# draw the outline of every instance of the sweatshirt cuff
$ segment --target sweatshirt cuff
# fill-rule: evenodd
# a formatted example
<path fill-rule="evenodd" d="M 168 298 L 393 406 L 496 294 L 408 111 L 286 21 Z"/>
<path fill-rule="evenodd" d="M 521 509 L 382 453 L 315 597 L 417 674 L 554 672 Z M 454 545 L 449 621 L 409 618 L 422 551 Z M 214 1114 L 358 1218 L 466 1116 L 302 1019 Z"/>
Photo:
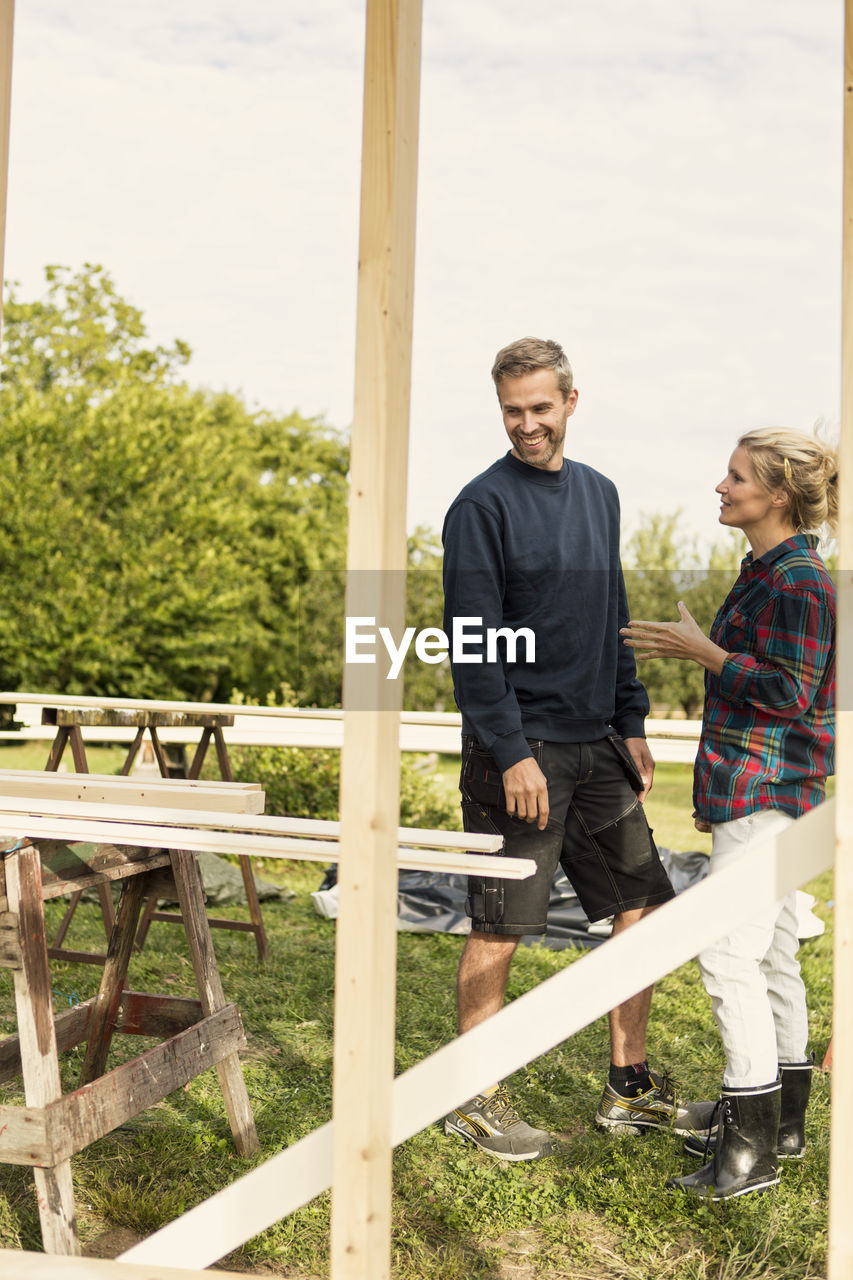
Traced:
<path fill-rule="evenodd" d="M 612 722 L 614 727 L 623 739 L 634 738 L 645 738 L 645 715 L 635 714 L 616 718 Z"/>
<path fill-rule="evenodd" d="M 496 737 L 489 747 L 490 754 L 494 757 L 502 773 L 520 760 L 533 756 L 526 738 L 521 730 L 509 734 Z"/>

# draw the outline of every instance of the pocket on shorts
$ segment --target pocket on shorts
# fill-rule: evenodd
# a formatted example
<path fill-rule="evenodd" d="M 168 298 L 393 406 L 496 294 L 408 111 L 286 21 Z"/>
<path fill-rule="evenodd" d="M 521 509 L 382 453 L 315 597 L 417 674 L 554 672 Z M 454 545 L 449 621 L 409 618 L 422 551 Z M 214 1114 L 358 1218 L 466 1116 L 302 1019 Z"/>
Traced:
<path fill-rule="evenodd" d="M 502 774 L 495 760 L 476 743 L 476 739 L 470 739 L 464 743 L 459 787 L 462 794 L 463 806 L 466 802 L 495 807 L 501 804 L 503 796 Z"/>
<path fill-rule="evenodd" d="M 466 736 L 463 742 L 462 762 L 459 785 L 463 804 L 470 801 L 482 805 L 505 809 L 506 803 L 501 770 L 492 755 L 479 746 L 476 738 Z M 541 768 L 543 744 L 541 740 L 528 740 L 528 744 L 537 763 Z"/>
<path fill-rule="evenodd" d="M 504 909 L 504 880 L 470 876 L 468 880 L 468 891 L 466 899 L 466 913 L 478 926 L 499 926 L 503 923 Z"/>
<path fill-rule="evenodd" d="M 646 785 L 639 770 L 622 737 L 615 733 L 607 736 L 607 740 L 619 758 L 633 790 L 638 793 L 644 790 Z"/>

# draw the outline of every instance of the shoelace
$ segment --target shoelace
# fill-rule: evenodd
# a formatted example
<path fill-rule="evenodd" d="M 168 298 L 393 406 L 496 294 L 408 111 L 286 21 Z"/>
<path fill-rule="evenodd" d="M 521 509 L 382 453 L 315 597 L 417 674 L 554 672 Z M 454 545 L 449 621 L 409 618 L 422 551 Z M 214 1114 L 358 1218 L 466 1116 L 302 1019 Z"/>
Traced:
<path fill-rule="evenodd" d="M 497 1120 L 506 1127 L 510 1124 L 519 1122 L 520 1118 L 512 1105 L 506 1089 L 502 1084 L 486 1103 L 488 1109 Z"/>
<path fill-rule="evenodd" d="M 720 1098 L 715 1104 L 709 1120 L 707 1136 L 705 1141 L 703 1159 L 706 1164 L 709 1160 L 711 1155 L 711 1144 L 713 1140 L 713 1131 L 718 1121 L 718 1116 L 723 1106 L 723 1098 Z"/>
<path fill-rule="evenodd" d="M 660 1094 L 665 1101 L 667 1093 L 671 1093 L 673 1104 L 677 1101 L 678 1088 L 676 1080 L 665 1067 L 659 1072 L 654 1073 L 660 1077 L 660 1082 L 656 1087 L 656 1089 Z"/>

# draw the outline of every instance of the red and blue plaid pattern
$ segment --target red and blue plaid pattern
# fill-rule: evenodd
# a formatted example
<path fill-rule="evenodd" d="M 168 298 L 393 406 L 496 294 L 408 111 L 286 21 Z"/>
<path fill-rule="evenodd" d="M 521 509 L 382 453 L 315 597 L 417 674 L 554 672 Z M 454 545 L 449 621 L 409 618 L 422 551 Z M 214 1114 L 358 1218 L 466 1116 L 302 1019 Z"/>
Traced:
<path fill-rule="evenodd" d="M 834 719 L 836 599 L 834 585 L 816 549 L 818 538 L 800 533 L 755 560 L 750 552 L 741 564 L 740 574 L 714 621 L 710 638 L 729 653 L 719 677 L 706 671 L 703 728 L 694 771 L 695 814 L 711 823 L 725 822 L 765 808 L 776 808 L 797 816 L 823 801 L 826 777 L 834 772 Z"/>

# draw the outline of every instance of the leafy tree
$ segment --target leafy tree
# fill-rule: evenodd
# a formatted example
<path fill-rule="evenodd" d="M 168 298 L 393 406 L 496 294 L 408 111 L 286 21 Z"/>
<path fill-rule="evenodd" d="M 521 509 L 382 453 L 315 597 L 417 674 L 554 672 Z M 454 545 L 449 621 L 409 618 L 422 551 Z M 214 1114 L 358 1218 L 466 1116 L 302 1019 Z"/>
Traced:
<path fill-rule="evenodd" d="M 291 681 L 298 689 L 303 702 L 321 706 L 338 705 L 341 700 L 343 645 L 343 614 L 347 579 L 344 569 L 313 570 L 299 589 L 298 616 L 299 657 L 296 678 Z M 438 536 L 429 528 L 420 525 L 408 540 L 405 623 L 417 632 L 428 627 L 441 628 L 443 619 L 442 552 Z M 448 661 L 433 666 L 416 660 L 412 644 L 403 671 L 405 708 L 413 710 L 455 709 Z M 385 662 L 384 653 L 380 649 L 377 660 Z M 342 545 L 341 560 L 345 558 Z"/>
<path fill-rule="evenodd" d="M 38 303 L 23 302 L 13 288 L 4 313 L 5 354 L 0 392 L 0 436 L 5 464 L 0 473 L 0 564 L 0 670 L 4 686 L 56 691 L 210 699 L 224 696 L 235 685 L 261 697 L 298 665 L 296 602 L 301 585 L 316 571 L 340 566 L 344 536 L 348 453 L 344 439 L 318 421 L 251 413 L 238 397 L 190 389 L 182 375 L 191 351 L 182 341 L 169 348 L 149 345 L 141 314 L 119 296 L 104 269 L 87 264 L 77 275 L 58 267 L 47 268 L 48 294 Z"/>

